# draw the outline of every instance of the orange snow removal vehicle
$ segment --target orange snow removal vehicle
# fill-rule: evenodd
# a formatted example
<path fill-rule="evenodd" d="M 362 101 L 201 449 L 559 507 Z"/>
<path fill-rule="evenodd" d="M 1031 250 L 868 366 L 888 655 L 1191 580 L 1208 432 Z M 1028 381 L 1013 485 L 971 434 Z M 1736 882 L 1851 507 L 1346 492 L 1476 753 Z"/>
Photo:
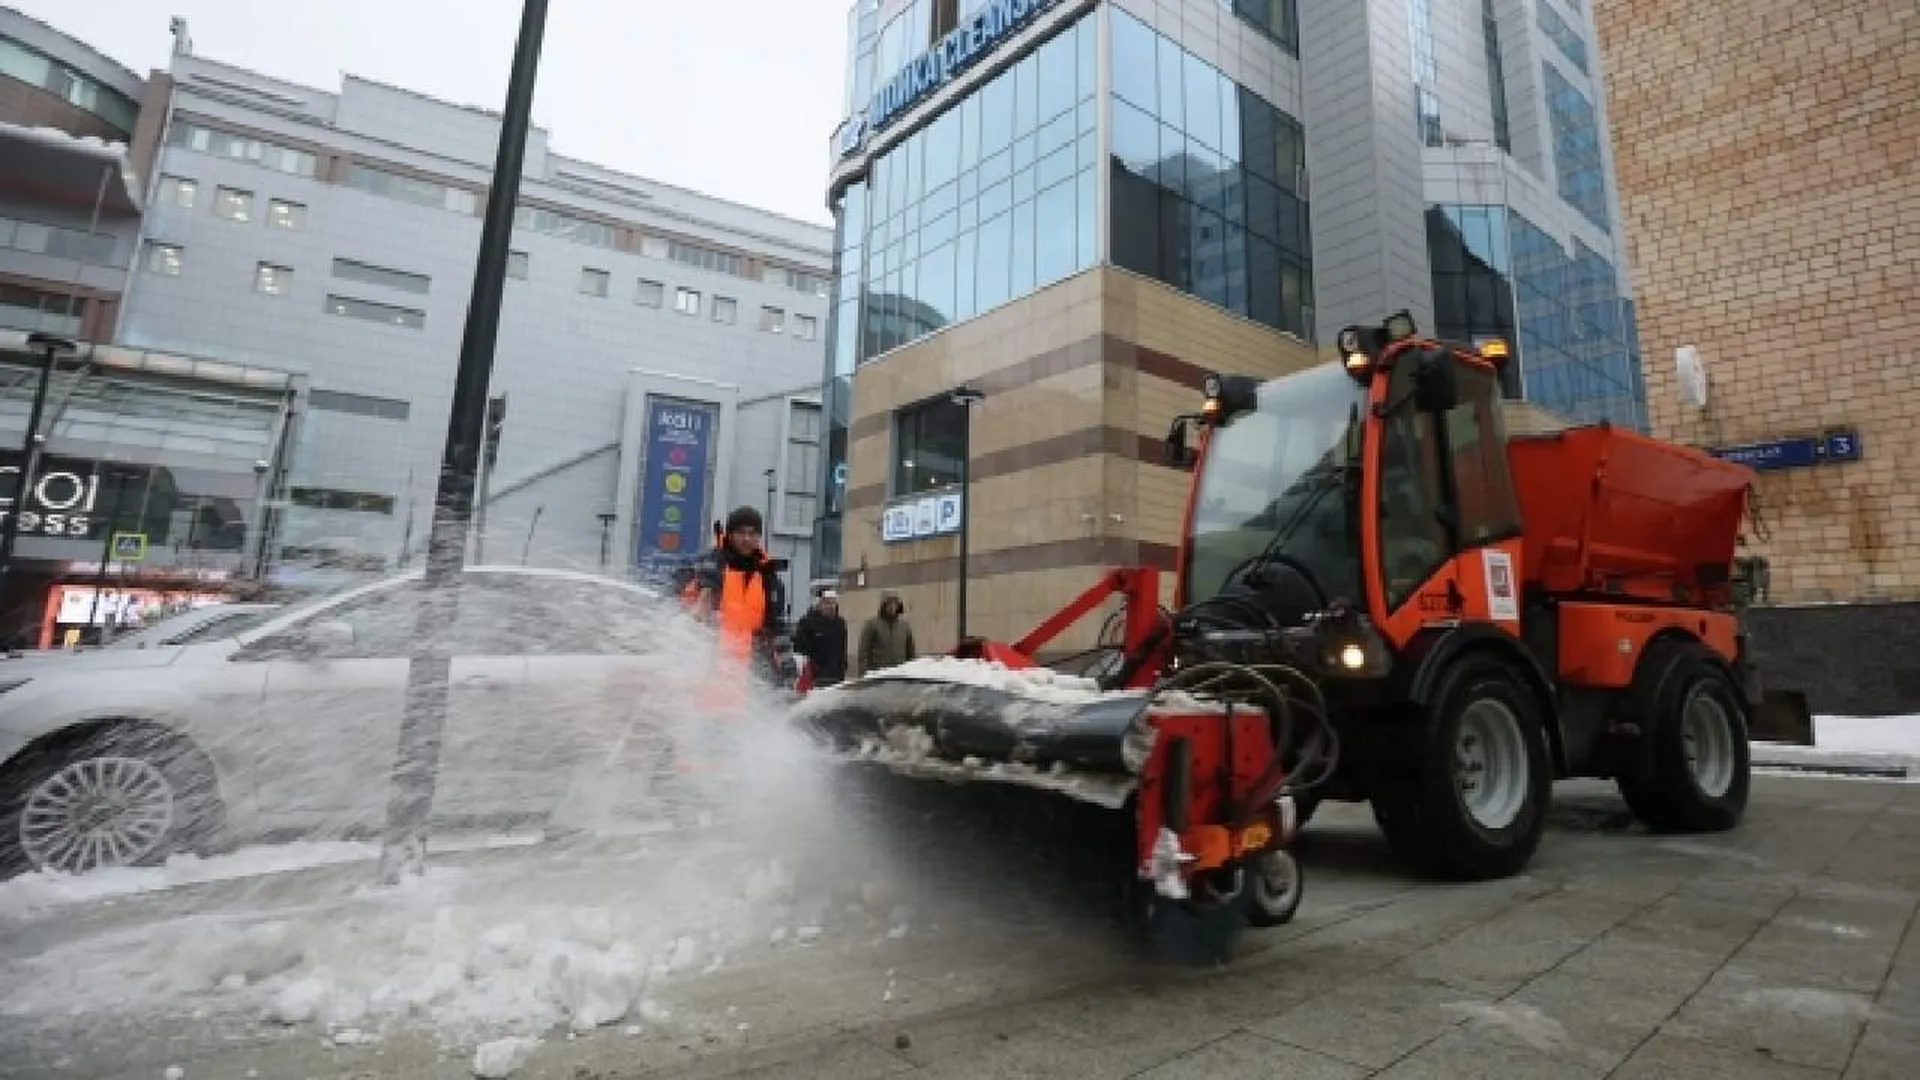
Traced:
<path fill-rule="evenodd" d="M 1811 730 L 1803 696 L 1762 694 L 1743 627 L 1738 548 L 1753 476 L 1748 467 L 1605 424 L 1509 439 L 1500 385 L 1505 343 L 1468 347 L 1423 337 L 1404 312 L 1375 327 L 1350 327 L 1338 335 L 1340 360 L 1271 380 L 1209 374 L 1199 412 L 1175 418 L 1167 443 L 1171 463 L 1193 470 L 1172 611 L 1159 606 L 1158 570 L 1123 567 L 1019 643 L 965 640 L 952 656 L 918 662 L 810 695 L 799 714 L 850 758 L 936 779 L 1004 781 L 1056 792 L 1130 816 L 1134 886 L 1189 910 L 1233 910 L 1259 926 L 1290 919 L 1303 881 L 1287 847 L 1320 800 L 1367 801 L 1392 847 L 1426 871 L 1461 880 L 1520 873 L 1539 845 L 1556 778 L 1613 778 L 1633 814 L 1658 831 L 1725 831 L 1741 821 L 1749 795 L 1750 727 L 1777 712 L 1790 739 Z M 1125 596 L 1124 633 L 1093 680 L 1041 669 L 1034 658 L 1048 641 L 1115 592 Z"/>

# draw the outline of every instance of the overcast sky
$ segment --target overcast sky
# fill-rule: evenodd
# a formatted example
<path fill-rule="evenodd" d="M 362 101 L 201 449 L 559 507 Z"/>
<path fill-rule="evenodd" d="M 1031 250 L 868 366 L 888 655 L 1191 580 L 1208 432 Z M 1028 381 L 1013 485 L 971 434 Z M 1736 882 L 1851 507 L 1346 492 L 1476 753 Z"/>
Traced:
<path fill-rule="evenodd" d="M 561 153 L 823 224 L 828 138 L 841 117 L 847 0 L 551 0 L 533 116 Z M 170 15 L 186 17 L 197 55 L 308 85 L 337 91 L 343 71 L 464 104 L 501 109 L 522 0 L 0 0 L 88 43 L 141 74 L 168 65 Z"/>

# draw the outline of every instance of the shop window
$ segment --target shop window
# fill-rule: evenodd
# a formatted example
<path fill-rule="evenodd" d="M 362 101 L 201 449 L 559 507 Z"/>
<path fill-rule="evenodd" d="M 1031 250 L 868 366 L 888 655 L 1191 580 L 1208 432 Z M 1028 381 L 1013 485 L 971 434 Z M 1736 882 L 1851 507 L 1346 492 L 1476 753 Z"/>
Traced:
<path fill-rule="evenodd" d="M 958 483 L 966 444 L 967 409 L 943 397 L 897 412 L 893 448 L 892 494 L 905 495 L 947 487 Z"/>

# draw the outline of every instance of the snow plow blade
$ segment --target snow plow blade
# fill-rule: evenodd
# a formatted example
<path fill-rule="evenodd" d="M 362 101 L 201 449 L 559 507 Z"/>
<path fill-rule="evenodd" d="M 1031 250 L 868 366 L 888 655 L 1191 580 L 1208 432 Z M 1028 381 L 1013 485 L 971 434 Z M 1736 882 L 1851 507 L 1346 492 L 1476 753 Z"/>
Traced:
<path fill-rule="evenodd" d="M 797 708 L 795 717 L 840 754 L 905 772 L 958 781 L 984 781 L 1045 788 L 1115 809 L 1123 805 L 1134 780 L 1124 747 L 1148 708 L 1149 696 L 1143 692 L 1115 692 L 1090 700 L 1052 701 L 995 687 L 924 679 L 875 677 L 813 693 Z"/>
<path fill-rule="evenodd" d="M 1756 741 L 1766 741 L 1805 746 L 1815 746 L 1814 720 L 1805 694 L 1797 691 L 1766 691 L 1751 714 L 1749 738 Z"/>

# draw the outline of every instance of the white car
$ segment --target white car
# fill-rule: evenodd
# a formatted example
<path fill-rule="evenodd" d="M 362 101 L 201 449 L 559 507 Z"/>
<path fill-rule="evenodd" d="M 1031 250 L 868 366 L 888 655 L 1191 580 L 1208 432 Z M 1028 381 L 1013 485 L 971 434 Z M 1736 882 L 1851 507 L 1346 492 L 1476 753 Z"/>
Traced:
<path fill-rule="evenodd" d="M 186 643 L 21 659 L 0 664 L 0 878 L 27 868 L 71 872 L 153 862 L 216 837 L 232 840 L 286 833 L 342 835 L 379 827 L 389 798 L 421 595 L 417 570 L 296 605 L 232 636 L 194 637 Z M 554 811 L 579 763 L 637 759 L 632 743 L 647 745 L 668 687 L 697 685 L 702 669 L 675 604 L 651 590 L 589 574 L 558 570 L 470 567 L 460 577 L 457 618 L 443 628 L 438 643 L 450 660 L 450 695 L 433 808 L 438 818 L 543 820 Z"/>

